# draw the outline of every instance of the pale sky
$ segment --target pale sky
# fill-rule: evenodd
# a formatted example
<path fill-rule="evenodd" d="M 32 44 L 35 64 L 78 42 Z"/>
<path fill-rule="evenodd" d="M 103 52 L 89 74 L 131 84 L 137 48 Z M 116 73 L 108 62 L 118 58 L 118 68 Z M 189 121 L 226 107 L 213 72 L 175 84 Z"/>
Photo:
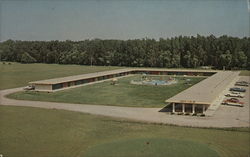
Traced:
<path fill-rule="evenodd" d="M 249 16 L 247 0 L 71 0 L 73 1 L 65 0 L 0 0 L 0 40 L 4 41 L 9 39 L 18 40 L 79 40 L 99 38 L 100 39 L 129 39 L 153 38 L 157 39 L 161 37 L 164 38 L 182 35 L 187 36 L 200 34 L 201 35 L 208 35 L 213 34 L 217 36 L 225 35 L 241 37 L 249 36 Z"/>

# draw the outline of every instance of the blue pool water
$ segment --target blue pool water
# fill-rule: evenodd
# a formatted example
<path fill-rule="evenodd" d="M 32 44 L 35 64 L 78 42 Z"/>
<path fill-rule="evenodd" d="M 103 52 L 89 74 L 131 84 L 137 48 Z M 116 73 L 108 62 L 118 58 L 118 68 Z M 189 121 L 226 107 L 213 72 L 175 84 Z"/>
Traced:
<path fill-rule="evenodd" d="M 130 82 L 131 84 L 144 85 L 168 85 L 177 83 L 177 80 L 149 80 L 139 81 L 131 80 Z"/>
<path fill-rule="evenodd" d="M 143 81 L 143 84 L 156 85 L 166 85 L 169 83 L 167 81 L 157 80 L 154 80 L 150 81 Z"/>

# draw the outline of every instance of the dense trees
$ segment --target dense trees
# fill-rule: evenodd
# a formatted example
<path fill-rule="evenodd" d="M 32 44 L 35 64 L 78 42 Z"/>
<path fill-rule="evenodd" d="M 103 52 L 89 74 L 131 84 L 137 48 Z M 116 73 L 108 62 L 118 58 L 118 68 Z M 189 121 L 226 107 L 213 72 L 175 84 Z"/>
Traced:
<path fill-rule="evenodd" d="M 31 63 L 35 62 L 46 63 L 70 64 L 93 65 L 108 65 L 125 66 L 148 67 L 164 67 L 168 68 L 177 67 L 195 68 L 201 66 L 212 66 L 220 69 L 224 66 L 228 69 L 238 68 L 245 69 L 250 67 L 250 38 L 246 37 L 242 38 L 223 36 L 217 38 L 212 35 L 206 37 L 198 35 L 194 37 L 181 36 L 177 37 L 157 40 L 145 38 L 146 39 L 125 40 L 99 40 L 101 39 L 78 41 L 77 42 L 66 40 L 68 41 L 16 41 L 10 40 L 0 43 L 0 59 L 3 61 L 13 61 L 25 63 Z"/>

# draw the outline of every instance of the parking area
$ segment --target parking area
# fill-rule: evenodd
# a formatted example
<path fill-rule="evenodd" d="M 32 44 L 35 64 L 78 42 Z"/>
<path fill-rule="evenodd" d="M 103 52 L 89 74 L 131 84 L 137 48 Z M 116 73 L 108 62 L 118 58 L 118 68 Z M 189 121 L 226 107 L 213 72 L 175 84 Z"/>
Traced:
<path fill-rule="evenodd" d="M 230 86 L 233 87 L 238 87 L 246 89 L 246 91 L 243 98 L 237 98 L 240 102 L 244 102 L 244 103 L 243 107 L 226 105 L 220 105 L 218 109 L 214 112 L 214 114 L 212 118 L 228 121 L 230 120 L 231 121 L 232 119 L 238 121 L 239 124 L 248 122 L 249 124 L 249 114 L 250 110 L 249 109 L 250 103 L 249 98 L 250 100 L 249 91 L 249 87 L 239 86 Z M 248 76 L 239 76 L 239 80 L 237 81 L 245 81 L 250 82 L 250 77 Z M 226 99 L 230 99 L 230 97 L 224 97 L 224 101 Z"/>

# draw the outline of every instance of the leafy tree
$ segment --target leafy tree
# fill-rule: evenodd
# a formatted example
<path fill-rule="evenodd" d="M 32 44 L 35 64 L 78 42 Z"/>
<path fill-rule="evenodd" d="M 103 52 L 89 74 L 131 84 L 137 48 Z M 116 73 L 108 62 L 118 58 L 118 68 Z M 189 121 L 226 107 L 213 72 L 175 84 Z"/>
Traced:
<path fill-rule="evenodd" d="M 36 61 L 36 59 L 31 56 L 26 52 L 22 54 L 20 62 L 23 63 L 35 63 Z"/>
<path fill-rule="evenodd" d="M 228 49 L 225 53 L 220 55 L 220 66 L 223 67 L 225 66 L 226 69 L 229 69 L 232 59 L 232 55 L 231 55 L 229 50 Z"/>
<path fill-rule="evenodd" d="M 237 54 L 237 59 L 238 63 L 237 61 L 237 66 L 240 68 L 246 68 L 247 64 L 247 57 L 244 53 L 243 51 L 239 51 Z"/>

